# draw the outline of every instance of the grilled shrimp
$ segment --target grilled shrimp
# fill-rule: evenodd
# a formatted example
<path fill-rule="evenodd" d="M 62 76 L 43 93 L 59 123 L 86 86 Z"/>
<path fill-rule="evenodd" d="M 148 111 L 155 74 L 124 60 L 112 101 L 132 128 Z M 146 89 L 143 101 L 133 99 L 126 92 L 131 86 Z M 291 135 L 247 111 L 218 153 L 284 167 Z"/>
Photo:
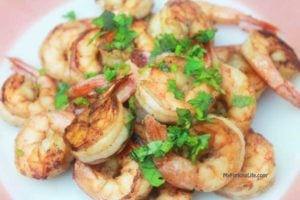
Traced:
<path fill-rule="evenodd" d="M 191 200 L 192 198 L 192 192 L 187 191 L 180 189 L 174 187 L 169 184 L 165 183 L 164 185 L 156 189 L 156 188 L 153 189 L 149 197 L 147 198 L 150 200 Z"/>
<path fill-rule="evenodd" d="M 267 23 L 253 18 L 233 9 L 219 6 L 202 1 L 180 0 L 170 0 L 163 9 L 153 16 L 150 22 L 149 27 L 149 32 L 155 37 L 161 34 L 166 33 L 173 33 L 176 38 L 179 39 L 190 36 L 192 36 L 197 33 L 201 30 L 212 29 L 214 28 L 214 23 L 229 24 L 239 24 L 242 22 L 247 22 L 253 25 L 256 25 L 260 27 L 265 30 L 275 31 L 277 29 L 271 25 Z"/>
<path fill-rule="evenodd" d="M 75 41 L 79 34 L 92 27 L 92 26 L 89 20 L 83 20 L 79 21 L 74 21 L 59 25 L 54 28 L 49 34 L 43 43 L 40 49 L 40 56 L 42 64 L 47 73 L 52 77 L 58 80 L 71 84 L 77 83 L 85 78 L 83 73 L 78 69 L 71 69 L 70 67 L 71 47 L 73 42 Z M 88 72 L 91 70 L 84 69 Z"/>
<path fill-rule="evenodd" d="M 15 163 L 18 170 L 25 176 L 37 179 L 47 179 L 59 175 L 68 169 L 73 159 L 70 148 L 64 143 L 63 136 L 66 128 L 72 121 L 75 115 L 64 111 L 59 112 L 57 111 L 52 112 L 47 112 L 35 115 L 28 120 L 24 125 L 17 136 L 15 142 Z"/>
<path fill-rule="evenodd" d="M 250 33 L 250 34 L 246 42 L 242 46 L 242 52 L 247 61 L 251 64 L 251 66 L 255 71 L 276 93 L 290 102 L 295 106 L 300 107 L 300 94 L 297 90 L 290 82 L 285 80 L 281 75 L 275 65 L 281 64 L 287 61 L 286 53 L 281 49 L 277 46 L 281 44 L 284 48 L 283 42 L 278 40 L 274 39 L 274 35 L 266 32 L 260 32 L 254 31 Z M 286 47 L 288 53 L 292 53 L 291 54 L 294 59 L 290 62 L 299 69 L 299 61 L 296 56 L 290 48 Z"/>
<path fill-rule="evenodd" d="M 113 95 L 109 95 L 105 96 L 101 96 L 85 110 L 74 119 L 70 126 L 67 127 L 64 137 L 65 141 L 69 144 L 75 157 L 82 162 L 90 164 L 96 164 L 103 162 L 114 154 L 120 151 L 124 146 L 130 134 L 130 129 L 126 126 L 129 121 L 129 114 L 126 108 L 124 108 L 121 102 Z"/>
<path fill-rule="evenodd" d="M 101 8 L 104 8 L 113 12 L 125 14 L 133 16 L 136 18 L 140 19 L 145 17 L 149 15 L 152 9 L 153 5 L 153 0 L 106 0 L 96 0 L 96 2 L 100 4 Z"/>
<path fill-rule="evenodd" d="M 222 78 L 222 82 L 221 86 L 224 91 L 224 96 L 228 109 L 228 117 L 236 123 L 236 124 L 243 132 L 245 135 L 249 129 L 256 110 L 255 95 L 251 92 L 248 80 L 246 76 L 239 70 L 225 64 L 221 64 L 220 69 L 220 73 Z M 242 101 L 241 98 L 247 98 L 250 102 L 247 104 L 240 106 L 236 105 L 236 101 Z"/>
<path fill-rule="evenodd" d="M 178 118 L 177 119 L 176 108 L 182 108 L 191 109 L 191 107 L 186 101 L 182 100 L 176 99 L 173 93 L 168 91 L 168 80 L 175 80 L 178 88 L 183 90 L 183 91 L 187 89 L 188 85 L 190 85 L 188 78 L 184 75 L 183 70 L 179 69 L 176 73 L 166 73 L 159 69 L 155 68 L 148 69 L 150 70 L 145 70 L 143 74 L 141 74 L 141 80 L 137 83 L 137 87 L 135 95 L 138 105 L 144 109 L 147 113 L 151 114 L 158 120 L 165 123 L 176 123 Z M 165 59 L 166 62 L 170 62 L 168 60 L 177 64 L 179 68 L 184 65 L 180 64 L 184 62 L 181 58 L 175 57 L 170 57 Z"/>
<path fill-rule="evenodd" d="M 212 135 L 210 152 L 207 158 L 203 158 L 203 160 L 195 164 L 189 160 L 176 154 L 171 153 L 161 158 L 156 158 L 154 161 L 158 169 L 161 173 L 164 179 L 169 183 L 179 188 L 190 190 L 194 190 L 208 192 L 215 191 L 223 187 L 229 183 L 230 179 L 224 178 L 223 175 L 224 172 L 232 173 L 236 173 L 240 171 L 243 164 L 245 152 L 245 143 L 242 132 L 230 120 L 220 117 L 211 116 L 213 121 L 209 123 L 195 125 L 192 129 L 192 131 L 199 134 L 204 132 Z M 148 142 L 151 140 L 163 140 L 167 138 L 166 127 L 160 124 L 151 116 L 147 116 L 144 120 L 145 130 L 145 134 Z"/>
<path fill-rule="evenodd" d="M 90 166 L 83 163 L 78 160 L 76 161 L 74 169 L 74 178 L 77 183 L 81 189 L 93 199 L 97 200 L 101 200 L 114 199 L 112 200 L 126 199 L 130 200 L 143 199 L 148 195 L 151 190 L 151 187 L 147 180 L 144 179 L 139 168 L 138 164 L 127 155 L 120 155 L 109 159 L 104 163 L 96 165 Z"/>
<path fill-rule="evenodd" d="M 244 175 L 250 175 L 255 173 L 256 177 L 237 177 L 233 179 L 230 183 L 220 190 L 216 192 L 227 197 L 234 199 L 243 199 L 252 197 L 264 192 L 273 184 L 275 177 L 275 160 L 274 151 L 272 146 L 262 135 L 255 133 L 251 130 L 249 134 L 245 137 L 246 143 L 246 148 L 245 161 L 242 169 L 240 173 Z"/>
<path fill-rule="evenodd" d="M 8 122 L 14 125 L 18 126 L 22 125 L 25 121 L 27 119 L 31 116 L 42 112 L 54 110 L 55 108 L 54 103 L 54 99 L 56 92 L 56 84 L 54 80 L 49 77 L 45 75 L 40 75 L 37 70 L 20 60 L 16 58 L 10 58 L 10 62 L 11 62 L 13 66 L 13 70 L 17 71 L 7 79 L 2 87 L 2 96 L 0 104 L 0 113 L 3 119 Z"/>

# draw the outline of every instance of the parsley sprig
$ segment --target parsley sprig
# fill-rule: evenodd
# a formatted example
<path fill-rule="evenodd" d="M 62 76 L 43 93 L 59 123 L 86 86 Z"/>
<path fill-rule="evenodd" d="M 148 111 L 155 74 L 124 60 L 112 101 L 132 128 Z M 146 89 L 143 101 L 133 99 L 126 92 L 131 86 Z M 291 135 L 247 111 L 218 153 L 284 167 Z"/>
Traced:
<path fill-rule="evenodd" d="M 59 82 L 57 86 L 57 89 L 55 99 L 55 105 L 56 109 L 61 110 L 65 108 L 68 104 L 69 103 L 69 99 L 66 93 L 70 89 L 70 85 L 67 84 L 62 82 Z"/>

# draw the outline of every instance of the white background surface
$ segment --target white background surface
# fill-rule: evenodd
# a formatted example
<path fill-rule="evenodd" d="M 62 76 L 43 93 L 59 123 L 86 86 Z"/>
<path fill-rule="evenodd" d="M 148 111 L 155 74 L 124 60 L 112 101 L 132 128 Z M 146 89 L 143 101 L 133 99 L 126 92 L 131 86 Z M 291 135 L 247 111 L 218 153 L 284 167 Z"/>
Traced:
<path fill-rule="evenodd" d="M 300 168 L 300 114 L 299 110 L 283 100 L 270 91 L 267 91 L 262 97 L 258 104 L 257 113 L 252 127 L 258 132 L 264 135 L 274 146 L 276 156 L 277 168 L 277 172 L 276 181 L 273 187 L 264 194 L 256 199 L 279 199 L 287 189 Z M 14 165 L 14 138 L 18 132 L 17 128 L 11 126 L 0 120 L 0 179 L 10 194 L 13 199 L 20 200 L 28 199 L 33 200 L 57 200 L 64 199 L 77 200 L 90 199 L 77 186 L 73 180 L 71 171 L 51 180 L 41 181 L 34 180 L 24 177 L 18 173 Z M 59 23 L 65 21 L 61 16 L 73 9 L 80 18 L 98 16 L 101 10 L 95 5 L 93 0 L 75 0 L 57 9 L 38 21 L 17 41 L 8 54 L 10 56 L 16 56 L 33 65 L 39 67 L 38 50 L 41 43 L 51 29 Z M 217 35 L 217 44 L 239 44 L 245 39 L 246 34 L 239 31 L 235 28 L 221 28 Z M 213 2 L 238 8 L 248 13 L 255 14 L 245 7 L 234 1 L 230 0 L 214 0 Z M 9 64 L 5 60 L 0 67 L 0 83 L 2 84 L 11 72 L 9 68 Z M 214 194 L 199 193 L 194 195 L 196 199 L 208 200 L 209 199 L 224 199 Z M 156 1 L 155 10 L 163 5 L 164 1 Z M 300 90 L 300 78 L 298 77 L 293 81 Z"/>

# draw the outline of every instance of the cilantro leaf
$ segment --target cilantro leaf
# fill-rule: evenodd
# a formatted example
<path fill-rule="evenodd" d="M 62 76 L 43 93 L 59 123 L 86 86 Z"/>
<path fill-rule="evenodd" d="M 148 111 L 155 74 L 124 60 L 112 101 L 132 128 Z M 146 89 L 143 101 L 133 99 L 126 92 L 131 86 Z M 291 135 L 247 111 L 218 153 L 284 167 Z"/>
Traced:
<path fill-rule="evenodd" d="M 129 99 L 128 103 L 129 107 L 129 109 L 133 112 L 137 111 L 136 110 L 136 101 L 135 96 L 131 96 Z"/>
<path fill-rule="evenodd" d="M 216 30 L 212 29 L 206 29 L 208 30 L 201 31 L 198 33 L 196 37 L 199 42 L 203 43 L 207 43 L 214 39 L 216 32 Z"/>
<path fill-rule="evenodd" d="M 76 97 L 78 98 L 74 99 L 74 103 L 77 105 L 88 106 L 90 105 L 90 102 L 88 101 L 89 100 L 83 97 Z"/>
<path fill-rule="evenodd" d="M 65 18 L 69 20 L 70 21 L 75 21 L 77 17 L 75 12 L 74 11 L 70 11 L 64 15 L 63 14 L 63 18 Z"/>
<path fill-rule="evenodd" d="M 162 71 L 166 72 L 170 72 L 171 70 L 168 66 L 165 61 L 163 61 L 159 63 L 159 66 Z"/>
<path fill-rule="evenodd" d="M 256 101 L 254 97 L 250 96 L 236 95 L 234 95 L 232 99 L 232 102 L 233 106 L 240 108 L 248 107 L 249 106 L 255 103 L 255 101 Z"/>
<path fill-rule="evenodd" d="M 188 58 L 187 62 L 184 69 L 184 73 L 188 76 L 196 75 L 201 73 L 204 69 L 204 62 L 198 58 L 194 57 L 190 58 Z"/>
<path fill-rule="evenodd" d="M 109 11 L 105 10 L 100 16 L 92 20 L 92 22 L 96 27 L 101 28 L 106 31 L 111 31 L 113 30 L 115 26 L 114 25 L 114 20 L 115 14 Z"/>
<path fill-rule="evenodd" d="M 46 75 L 46 69 L 42 68 L 40 69 L 39 69 L 38 73 L 39 71 L 39 75 L 44 76 Z"/>
<path fill-rule="evenodd" d="M 148 157 L 149 158 L 146 158 L 144 162 L 139 162 L 139 165 L 144 178 L 149 181 L 150 184 L 154 187 L 158 187 L 165 183 L 165 181 L 162 177 L 161 173 L 159 172 L 152 159 Z"/>
<path fill-rule="evenodd" d="M 99 74 L 95 72 L 86 72 L 85 75 L 86 79 L 90 79 L 97 76 Z"/>
<path fill-rule="evenodd" d="M 186 56 L 187 57 L 199 57 L 201 58 L 205 55 L 206 51 L 206 50 L 199 45 L 196 45 L 194 46 L 190 49 L 187 51 Z"/>
<path fill-rule="evenodd" d="M 185 38 L 183 39 L 178 41 L 178 43 L 175 48 L 175 55 L 178 56 L 182 54 L 184 52 L 191 48 L 192 44 L 192 42 L 190 38 Z"/>
<path fill-rule="evenodd" d="M 191 111 L 186 109 L 177 108 L 176 111 L 178 118 L 178 125 L 183 126 L 185 128 L 190 128 L 191 126 L 193 117 Z"/>
<path fill-rule="evenodd" d="M 196 119 L 200 121 L 207 119 L 208 111 L 211 104 L 213 100 L 213 98 L 210 94 L 203 92 L 199 92 L 195 98 L 188 101 L 196 110 Z"/>
<path fill-rule="evenodd" d="M 129 110 L 126 118 L 126 120 L 125 125 L 128 131 L 130 132 L 132 129 L 133 122 L 135 118 L 135 115 L 130 111 Z"/>
<path fill-rule="evenodd" d="M 172 34 L 164 34 L 159 37 L 155 38 L 155 42 L 154 49 L 151 53 L 151 58 L 153 58 L 165 52 L 174 52 L 176 50 L 177 42 L 177 41 L 174 35 Z"/>
<path fill-rule="evenodd" d="M 59 84 L 58 82 L 57 90 L 55 98 L 55 105 L 56 109 L 60 110 L 64 109 L 69 102 L 69 99 L 67 95 L 66 94 L 69 89 L 70 89 L 70 85 L 69 85 L 65 83 L 60 82 Z"/>
<path fill-rule="evenodd" d="M 25 155 L 24 151 L 21 149 L 15 149 L 15 153 L 16 157 L 21 157 Z"/>
<path fill-rule="evenodd" d="M 168 80 L 168 91 L 173 93 L 176 99 L 177 99 L 181 100 L 185 98 L 184 92 L 180 90 L 177 88 L 176 81 L 174 80 Z"/>

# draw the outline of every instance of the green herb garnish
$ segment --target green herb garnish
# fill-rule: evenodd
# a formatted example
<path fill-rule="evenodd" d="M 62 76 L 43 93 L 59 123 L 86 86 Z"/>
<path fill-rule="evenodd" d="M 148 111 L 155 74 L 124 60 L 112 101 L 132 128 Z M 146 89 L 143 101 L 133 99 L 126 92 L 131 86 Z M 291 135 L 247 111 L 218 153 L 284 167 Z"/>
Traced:
<path fill-rule="evenodd" d="M 217 31 L 213 29 L 209 29 L 208 30 L 200 31 L 196 36 L 196 38 L 199 42 L 203 43 L 207 43 L 214 39 L 216 32 Z"/>
<path fill-rule="evenodd" d="M 168 91 L 173 93 L 176 99 L 177 99 L 181 100 L 185 98 L 184 92 L 180 90 L 177 88 L 176 81 L 174 80 L 168 80 Z"/>
<path fill-rule="evenodd" d="M 57 88 L 57 90 L 55 98 L 55 105 L 56 109 L 61 110 L 65 108 L 68 104 L 69 103 L 69 99 L 66 93 L 70 89 L 70 85 L 67 84 L 62 82 L 59 82 Z"/>
<path fill-rule="evenodd" d="M 89 106 L 90 104 L 90 102 L 88 101 L 89 100 L 83 97 L 79 97 L 75 99 L 74 98 L 74 102 L 76 105 L 83 106 Z"/>
<path fill-rule="evenodd" d="M 236 95 L 234 95 L 232 99 L 232 105 L 235 107 L 242 108 L 247 107 L 255 103 L 255 101 L 256 101 L 254 97 L 250 96 Z"/>
<path fill-rule="evenodd" d="M 75 21 L 77 18 L 76 13 L 74 11 L 70 11 L 64 15 L 63 14 L 63 18 L 65 18 L 69 20 L 70 21 Z"/>
<path fill-rule="evenodd" d="M 199 121 L 207 120 L 208 119 L 207 117 L 209 108 L 213 100 L 213 97 L 208 93 L 203 92 L 199 92 L 197 96 L 195 98 L 188 101 L 196 110 L 196 119 Z"/>

